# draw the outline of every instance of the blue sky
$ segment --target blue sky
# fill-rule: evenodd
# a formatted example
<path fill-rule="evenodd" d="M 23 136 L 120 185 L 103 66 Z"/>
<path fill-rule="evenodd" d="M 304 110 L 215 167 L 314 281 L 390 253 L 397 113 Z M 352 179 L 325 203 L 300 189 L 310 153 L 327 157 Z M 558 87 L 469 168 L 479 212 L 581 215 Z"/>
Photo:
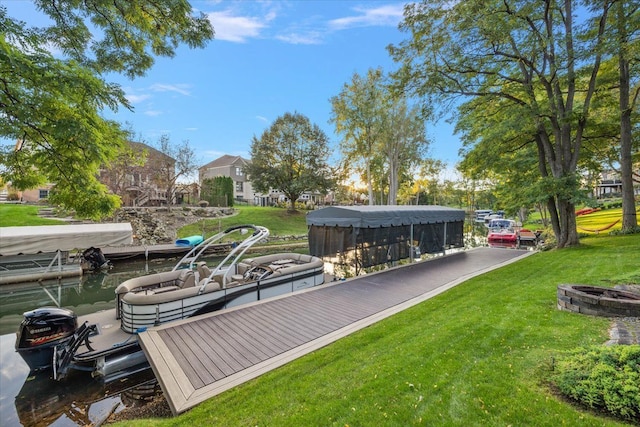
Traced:
<path fill-rule="evenodd" d="M 329 121 L 331 114 L 330 98 L 338 94 L 355 72 L 364 75 L 369 68 L 382 67 L 385 73 L 397 68 L 385 49 L 388 44 L 396 44 L 408 36 L 396 28 L 402 19 L 403 1 L 343 1 L 335 0 L 313 1 L 191 1 L 192 7 L 208 15 L 216 32 L 215 38 L 203 49 L 179 48 L 174 58 L 159 58 L 145 77 L 132 80 L 119 76 L 108 77 L 122 86 L 135 111 L 121 109 L 116 113 L 107 113 L 108 118 L 130 123 L 136 135 L 153 144 L 165 133 L 175 144 L 187 139 L 196 152 L 199 163 L 204 164 L 224 154 L 248 156 L 252 137 L 261 135 L 281 114 L 294 111 L 303 114 L 325 131 L 338 157 L 339 138 Z M 457 161 L 460 144 L 450 125 L 440 121 L 437 125 L 427 124 L 427 131 L 432 140 L 430 156 L 447 162 L 451 169 Z M 18 0 L 4 2 L 10 15 L 31 23 L 40 24 L 29 1 Z"/>

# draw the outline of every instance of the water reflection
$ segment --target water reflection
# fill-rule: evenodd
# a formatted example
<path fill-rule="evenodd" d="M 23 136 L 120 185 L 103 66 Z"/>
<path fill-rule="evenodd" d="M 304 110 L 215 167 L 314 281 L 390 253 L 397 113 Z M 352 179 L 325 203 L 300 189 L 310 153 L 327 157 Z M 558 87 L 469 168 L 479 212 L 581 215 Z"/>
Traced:
<path fill-rule="evenodd" d="M 159 385 L 150 369 L 134 377 L 130 377 L 107 384 L 102 383 L 94 379 L 87 373 L 78 373 L 62 383 L 52 380 L 49 374 L 30 374 L 25 380 L 22 387 L 15 398 L 15 407 L 19 424 L 26 426 L 48 426 L 54 424 L 79 425 L 83 426 L 92 425 L 105 420 L 111 413 L 117 410 L 122 406 L 134 406 L 139 401 L 146 401 L 161 393 Z"/>
<path fill-rule="evenodd" d="M 0 367 L 0 419 L 3 427 L 18 426 L 67 426 L 90 425 L 104 420 L 117 404 L 118 410 L 124 406 L 138 405 L 140 400 L 160 390 L 151 370 L 147 370 L 141 374 L 107 384 L 92 378 L 88 373 L 78 372 L 63 382 L 52 381 L 50 372 L 34 375 L 14 349 L 17 330 L 24 312 L 45 306 L 60 306 L 72 309 L 78 316 L 115 307 L 115 288 L 123 281 L 136 276 L 170 270 L 177 260 L 163 260 L 119 263 L 111 270 L 63 280 L 40 283 L 27 283 L 16 285 L 3 285 L 0 289 Z"/>

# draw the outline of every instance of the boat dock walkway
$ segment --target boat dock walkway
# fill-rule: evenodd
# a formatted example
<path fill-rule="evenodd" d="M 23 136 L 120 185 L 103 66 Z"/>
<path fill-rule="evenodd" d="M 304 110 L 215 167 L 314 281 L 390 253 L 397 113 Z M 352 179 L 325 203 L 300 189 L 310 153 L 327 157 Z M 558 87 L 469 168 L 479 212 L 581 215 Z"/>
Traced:
<path fill-rule="evenodd" d="M 518 260 L 535 252 L 482 247 L 343 281 L 334 282 L 296 293 L 168 324 L 140 333 L 141 344 L 174 414 L 179 414 L 210 398 L 381 320 L 437 295 L 470 278 Z"/>

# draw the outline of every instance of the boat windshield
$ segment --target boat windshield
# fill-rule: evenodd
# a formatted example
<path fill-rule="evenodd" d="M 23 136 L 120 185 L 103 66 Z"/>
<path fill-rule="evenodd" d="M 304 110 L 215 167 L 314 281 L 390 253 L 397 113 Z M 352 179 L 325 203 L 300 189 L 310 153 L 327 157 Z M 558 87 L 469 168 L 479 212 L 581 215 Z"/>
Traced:
<path fill-rule="evenodd" d="M 489 228 L 499 228 L 497 229 L 513 228 L 514 225 L 512 221 L 503 219 L 492 219 L 489 224 Z"/>

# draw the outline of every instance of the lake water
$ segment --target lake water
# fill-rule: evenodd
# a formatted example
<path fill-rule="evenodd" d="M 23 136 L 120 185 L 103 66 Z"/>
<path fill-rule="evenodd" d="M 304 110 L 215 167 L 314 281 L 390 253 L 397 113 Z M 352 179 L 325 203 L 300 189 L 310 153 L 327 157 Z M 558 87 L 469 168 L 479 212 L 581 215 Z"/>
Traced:
<path fill-rule="evenodd" d="M 72 426 L 96 424 L 105 419 L 113 410 L 117 412 L 126 407 L 143 405 L 152 397 L 162 392 L 150 369 L 138 375 L 106 384 L 93 378 L 87 372 L 74 372 L 65 381 L 59 382 L 50 379 L 50 372 L 34 375 L 20 356 L 15 351 L 16 332 L 22 319 L 22 313 L 40 307 L 58 305 L 73 310 L 78 316 L 115 307 L 115 289 L 122 281 L 141 275 L 169 270 L 175 265 L 175 260 L 166 260 L 117 263 L 110 271 L 88 274 L 80 278 L 69 279 L 42 284 L 34 283 L 1 286 L 0 291 L 0 423 L 3 427 L 21 426 Z"/>

